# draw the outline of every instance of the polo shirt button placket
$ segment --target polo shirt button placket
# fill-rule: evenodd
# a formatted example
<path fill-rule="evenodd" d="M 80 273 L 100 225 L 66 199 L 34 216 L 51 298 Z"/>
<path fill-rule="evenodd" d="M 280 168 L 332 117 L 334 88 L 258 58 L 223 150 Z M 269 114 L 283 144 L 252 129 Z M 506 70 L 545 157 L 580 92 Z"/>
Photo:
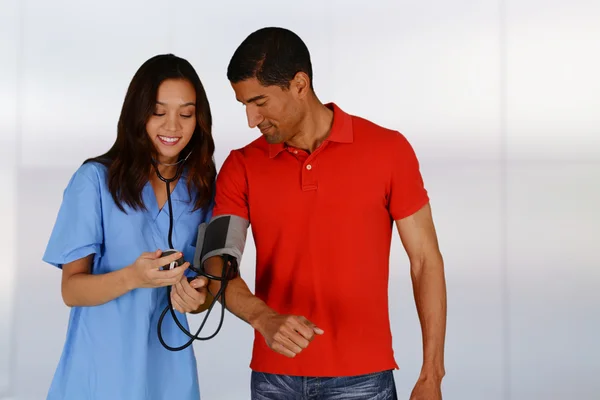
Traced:
<path fill-rule="evenodd" d="M 304 170 L 302 173 L 302 184 L 303 190 L 317 190 L 317 185 L 316 176 L 314 170 L 313 164 L 309 163 L 304 166 Z"/>

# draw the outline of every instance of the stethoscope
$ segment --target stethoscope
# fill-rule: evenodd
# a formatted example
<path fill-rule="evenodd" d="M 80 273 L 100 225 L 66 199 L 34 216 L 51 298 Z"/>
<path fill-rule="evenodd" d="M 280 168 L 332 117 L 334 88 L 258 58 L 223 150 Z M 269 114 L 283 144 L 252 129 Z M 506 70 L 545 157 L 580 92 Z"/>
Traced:
<path fill-rule="evenodd" d="M 187 277 L 190 282 L 198 276 L 204 276 L 209 279 L 221 281 L 222 283 L 220 288 L 206 312 L 204 319 L 195 335 L 191 333 L 181 324 L 176 315 L 171 302 L 171 286 L 167 286 L 167 294 L 168 304 L 162 312 L 158 322 L 157 329 L 158 337 L 160 342 L 167 350 L 174 351 L 180 351 L 190 346 L 194 340 L 209 340 L 215 337 L 218 333 L 223 325 L 226 307 L 225 292 L 230 277 L 229 266 L 224 263 L 221 277 L 215 276 L 207 273 L 202 266 L 197 266 L 190 265 L 190 269 L 198 275 L 195 277 Z M 170 184 L 179 178 L 183 171 L 185 163 L 192 153 L 191 150 L 187 156 L 172 164 L 160 163 L 152 157 L 152 164 L 159 179 L 166 183 L 167 199 L 169 214 L 169 222 L 168 241 L 169 249 L 163 252 L 161 256 L 166 256 L 175 252 L 174 246 L 172 242 L 173 222 L 173 215 Z M 161 329 L 164 318 L 169 310 L 172 317 L 179 328 L 183 332 L 191 339 L 183 345 L 178 347 L 173 347 L 166 344 L 162 336 Z M 221 312 L 220 321 L 216 330 L 212 335 L 205 337 L 198 336 L 203 328 L 214 306 L 219 300 L 221 298 Z M 166 166 L 177 166 L 174 176 L 170 178 L 165 178 L 160 172 L 158 166 L 160 164 Z M 184 261 L 183 257 L 170 265 L 163 266 L 162 269 L 171 269 L 183 265 Z"/>

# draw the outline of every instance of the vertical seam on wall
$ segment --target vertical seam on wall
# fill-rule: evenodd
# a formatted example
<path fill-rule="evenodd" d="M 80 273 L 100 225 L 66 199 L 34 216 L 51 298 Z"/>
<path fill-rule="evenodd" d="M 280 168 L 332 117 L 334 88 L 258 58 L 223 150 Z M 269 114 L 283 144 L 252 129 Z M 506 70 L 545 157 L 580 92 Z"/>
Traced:
<path fill-rule="evenodd" d="M 20 263 L 18 250 L 19 234 L 19 230 L 17 221 L 19 217 L 19 187 L 18 183 L 19 173 L 22 162 L 22 124 L 23 74 L 24 22 L 24 13 L 26 0 L 15 0 L 16 4 L 16 45 L 15 60 L 16 68 L 15 91 L 15 134 L 14 185 L 12 193 L 14 202 L 13 211 L 13 215 L 16 216 L 12 229 L 14 252 L 14 265 L 18 266 Z M 10 399 L 16 395 L 15 387 L 17 359 L 16 338 L 16 324 L 17 320 L 16 305 L 16 292 L 14 285 L 10 294 L 12 298 L 10 314 L 9 318 L 10 324 L 8 340 L 10 344 L 8 351 L 8 359 L 10 367 L 8 373 L 8 382 L 7 395 Z M 17 276 L 19 269 L 13 270 L 13 283 L 17 282 Z"/>
<path fill-rule="evenodd" d="M 503 334 L 502 351 L 503 391 L 505 400 L 511 400 L 511 384 L 510 367 L 511 363 L 510 332 L 510 306 L 509 283 L 508 256 L 508 177 L 508 168 L 507 107 L 507 25 L 506 16 L 507 0 L 499 0 L 499 29 L 500 93 L 500 102 L 499 106 L 500 116 L 500 201 L 501 250 L 502 298 L 502 320 Z"/>

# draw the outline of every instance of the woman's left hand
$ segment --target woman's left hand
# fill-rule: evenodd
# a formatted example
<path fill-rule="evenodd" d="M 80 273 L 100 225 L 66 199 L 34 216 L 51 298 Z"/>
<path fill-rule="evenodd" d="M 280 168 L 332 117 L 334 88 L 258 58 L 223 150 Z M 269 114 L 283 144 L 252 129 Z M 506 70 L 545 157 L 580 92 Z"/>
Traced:
<path fill-rule="evenodd" d="M 205 277 L 198 277 L 188 283 L 187 277 L 184 274 L 179 282 L 172 286 L 171 295 L 171 301 L 174 309 L 182 313 L 197 313 L 206 309 L 210 304 L 205 305 L 212 297 L 207 290 L 208 279 Z"/>

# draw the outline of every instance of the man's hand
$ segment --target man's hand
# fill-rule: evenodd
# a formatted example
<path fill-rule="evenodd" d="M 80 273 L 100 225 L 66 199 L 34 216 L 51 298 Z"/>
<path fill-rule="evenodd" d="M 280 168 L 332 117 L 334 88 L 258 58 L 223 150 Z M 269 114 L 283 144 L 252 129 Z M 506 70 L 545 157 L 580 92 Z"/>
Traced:
<path fill-rule="evenodd" d="M 420 378 L 417 382 L 410 396 L 410 400 L 442 400 L 441 385 L 441 379 L 427 378 Z"/>
<path fill-rule="evenodd" d="M 262 316 L 257 323 L 257 330 L 261 333 L 269 347 L 274 351 L 288 357 L 293 358 L 309 345 L 315 335 L 321 335 L 325 332 L 304 317 L 291 315 L 282 315 L 275 313 L 270 313 Z"/>
<path fill-rule="evenodd" d="M 179 282 L 172 286 L 171 297 L 171 301 L 174 309 L 182 313 L 195 313 L 203 311 L 206 307 L 204 307 L 207 299 L 207 287 L 208 279 L 204 277 L 199 277 L 189 282 L 188 281 L 186 276 L 184 275 Z"/>

